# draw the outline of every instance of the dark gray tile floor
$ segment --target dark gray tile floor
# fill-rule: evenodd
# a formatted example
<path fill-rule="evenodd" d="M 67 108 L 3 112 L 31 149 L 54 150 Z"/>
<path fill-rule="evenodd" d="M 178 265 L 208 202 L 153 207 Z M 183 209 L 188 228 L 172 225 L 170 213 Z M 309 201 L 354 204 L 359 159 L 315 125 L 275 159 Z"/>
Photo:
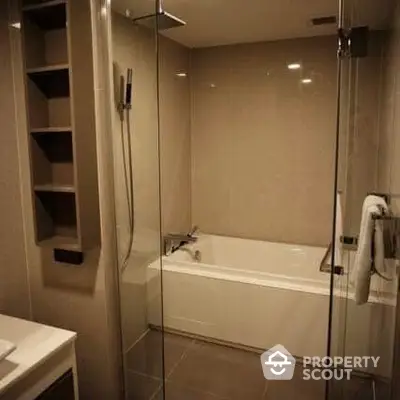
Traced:
<path fill-rule="evenodd" d="M 301 368 L 297 367 L 294 378 L 290 381 L 268 381 L 263 377 L 260 361 L 259 354 L 226 346 L 208 343 L 203 341 L 169 333 L 164 333 L 165 369 L 165 397 L 163 397 L 162 382 L 162 334 L 157 331 L 149 331 L 147 335 L 130 351 L 127 357 L 128 374 L 127 372 L 129 400 L 257 400 L 324 400 L 325 386 L 322 381 L 303 381 Z M 347 383 L 344 389 L 347 395 L 344 399 L 341 395 L 340 400 L 369 400 L 371 392 L 367 390 L 371 386 L 364 381 Z"/>

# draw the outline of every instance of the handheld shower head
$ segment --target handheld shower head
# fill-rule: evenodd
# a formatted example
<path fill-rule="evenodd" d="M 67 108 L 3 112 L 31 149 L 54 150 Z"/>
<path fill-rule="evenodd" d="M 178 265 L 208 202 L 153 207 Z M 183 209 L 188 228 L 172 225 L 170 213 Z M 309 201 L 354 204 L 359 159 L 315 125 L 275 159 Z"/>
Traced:
<path fill-rule="evenodd" d="M 125 103 L 126 107 L 127 107 L 131 108 L 132 94 L 132 78 L 133 72 L 132 68 L 128 68 L 127 72 L 127 76 L 126 95 Z"/>

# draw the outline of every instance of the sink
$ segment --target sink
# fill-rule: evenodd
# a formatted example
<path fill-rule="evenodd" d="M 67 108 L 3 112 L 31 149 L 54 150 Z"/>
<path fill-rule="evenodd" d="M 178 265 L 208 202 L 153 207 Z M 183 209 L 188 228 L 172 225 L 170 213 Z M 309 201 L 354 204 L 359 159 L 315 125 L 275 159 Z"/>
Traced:
<path fill-rule="evenodd" d="M 11 342 L 0 339 L 0 362 L 3 360 L 11 353 L 16 349 L 16 346 L 12 343 Z"/>

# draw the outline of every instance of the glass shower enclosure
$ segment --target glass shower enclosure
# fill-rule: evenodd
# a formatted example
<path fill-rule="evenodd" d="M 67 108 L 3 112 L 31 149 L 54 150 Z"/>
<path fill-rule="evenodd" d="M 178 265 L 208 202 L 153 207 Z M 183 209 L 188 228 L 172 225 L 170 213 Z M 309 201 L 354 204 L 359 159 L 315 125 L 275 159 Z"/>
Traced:
<path fill-rule="evenodd" d="M 279 2 L 267 5 L 259 1 L 244 7 L 242 1 L 189 3 L 177 1 L 112 0 L 112 41 L 115 96 L 113 146 L 120 278 L 120 298 L 126 399 L 341 399 L 354 398 L 395 399 L 393 387 L 397 283 L 396 261 L 388 258 L 385 270 L 373 275 L 368 303 L 356 306 L 352 279 L 363 200 L 370 193 L 385 195 L 394 216 L 397 212 L 396 165 L 396 88 L 397 36 L 394 3 L 351 0 L 301 3 Z M 378 369 L 361 368 L 353 372 L 351 381 L 305 380 L 302 358 L 332 356 L 380 356 Z M 267 380 L 259 356 L 284 350 L 297 362 L 290 380 Z"/>
<path fill-rule="evenodd" d="M 366 3 L 356 0 L 342 0 L 340 4 L 340 17 L 339 32 L 341 39 L 338 70 L 338 120 L 337 189 L 340 194 L 336 208 L 336 218 L 339 210 L 343 225 L 335 223 L 342 229 L 342 237 L 339 243 L 340 252 L 334 252 L 342 262 L 343 273 L 332 278 L 330 348 L 331 355 L 344 357 L 367 356 L 380 357 L 376 368 L 372 365 L 355 368 L 350 381 L 330 382 L 329 398 L 352 398 L 397 399 L 394 387 L 396 366 L 395 359 L 398 277 L 397 269 L 398 263 L 396 216 L 398 212 L 395 165 L 396 143 L 395 133 L 396 103 L 394 92 L 396 86 L 394 69 L 398 53 L 397 42 L 398 7 L 394 1 L 387 1 L 380 4 Z M 360 241 L 360 230 L 363 202 L 367 195 L 374 195 L 385 199 L 389 207 L 389 215 L 380 222 L 385 233 L 385 262 L 371 271 L 369 298 L 364 304 L 358 304 L 355 293 L 356 267 L 356 254 Z"/>

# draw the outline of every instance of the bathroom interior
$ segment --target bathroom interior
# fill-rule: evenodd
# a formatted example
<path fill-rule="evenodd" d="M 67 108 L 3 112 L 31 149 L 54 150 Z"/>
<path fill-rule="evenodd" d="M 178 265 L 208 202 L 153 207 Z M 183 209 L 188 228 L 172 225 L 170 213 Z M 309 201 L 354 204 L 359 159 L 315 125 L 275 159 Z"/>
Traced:
<path fill-rule="evenodd" d="M 44 399 L 211 400 L 236 399 L 395 400 L 400 398 L 399 314 L 397 307 L 400 225 L 400 141 L 396 131 L 400 124 L 398 89 L 400 73 L 400 7 L 395 0 L 252 1 L 230 0 L 191 2 L 180 0 L 11 0 L 0 2 L 0 117 L 2 140 L 0 151 L 1 222 L 0 227 L 0 399 Z M 379 365 L 354 368 L 350 380 L 303 380 L 302 357 L 379 357 Z M 297 360 L 293 380 L 266 380 L 259 355 L 279 344 L 284 346 Z"/>

